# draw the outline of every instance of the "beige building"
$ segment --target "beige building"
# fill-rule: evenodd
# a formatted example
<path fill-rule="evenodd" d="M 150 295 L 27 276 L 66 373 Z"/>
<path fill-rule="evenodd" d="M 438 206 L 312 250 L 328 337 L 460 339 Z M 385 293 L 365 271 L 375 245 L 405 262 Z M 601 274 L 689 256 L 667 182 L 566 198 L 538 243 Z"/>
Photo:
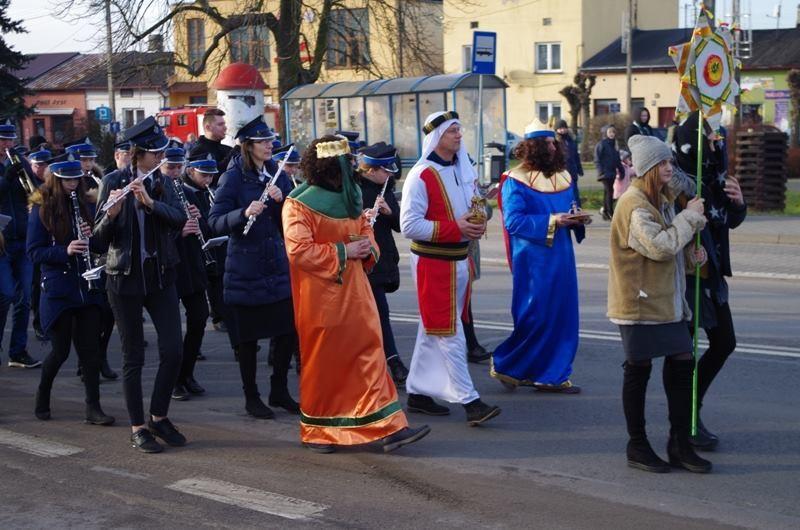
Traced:
<path fill-rule="evenodd" d="M 383 9 L 376 3 L 367 4 L 358 0 L 344 1 L 348 8 L 334 8 L 330 14 L 331 28 L 328 39 L 328 47 L 318 82 L 351 81 L 442 73 L 442 2 L 434 0 L 394 0 L 401 10 Z M 216 94 L 212 86 L 221 69 L 233 62 L 243 62 L 257 66 L 268 87 L 265 91 L 265 103 L 278 103 L 278 58 L 274 38 L 267 26 L 247 26 L 235 30 L 222 39 L 217 50 L 210 55 L 205 72 L 199 77 L 189 76 L 184 69 L 177 68 L 170 85 L 170 105 L 177 106 L 193 103 L 215 103 Z M 189 63 L 200 60 L 219 30 L 217 23 L 201 14 L 191 13 L 175 20 L 174 28 L 174 48 L 177 60 Z M 309 39 L 309 51 L 301 41 L 301 54 L 306 68 L 310 63 L 319 22 L 319 9 L 323 2 L 312 0 L 304 3 L 301 33 Z M 210 4 L 224 16 L 243 13 L 251 3 L 243 0 L 211 0 Z M 278 14 L 280 0 L 264 0 L 263 11 Z M 414 49 L 425 49 L 425 62 L 416 61 L 414 55 Z M 398 28 L 406 24 L 409 29 L 401 33 Z"/>
<path fill-rule="evenodd" d="M 620 36 L 624 11 L 628 4 L 626 0 L 512 0 L 444 1 L 444 68 L 446 73 L 469 71 L 473 30 L 497 31 L 497 74 L 509 84 L 506 107 L 509 131 L 521 134 L 526 124 L 536 117 L 544 121 L 554 116 L 568 118 L 568 105 L 558 91 L 571 83 L 583 62 L 605 48 Z M 638 0 L 635 24 L 638 29 L 677 28 L 679 11 L 677 0 Z"/>

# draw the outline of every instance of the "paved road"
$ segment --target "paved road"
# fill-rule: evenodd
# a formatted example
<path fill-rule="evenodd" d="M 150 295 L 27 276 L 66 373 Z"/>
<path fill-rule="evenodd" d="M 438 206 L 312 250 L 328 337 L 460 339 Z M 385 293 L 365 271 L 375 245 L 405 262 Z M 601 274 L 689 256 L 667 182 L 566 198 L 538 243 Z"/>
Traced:
<path fill-rule="evenodd" d="M 428 439 L 387 456 L 374 448 L 318 456 L 299 448 L 297 419 L 281 413 L 276 421 L 256 421 L 244 415 L 238 371 L 223 335 L 209 330 L 204 348 L 209 360 L 198 364 L 198 379 L 209 389 L 208 396 L 173 405 L 170 416 L 189 437 L 190 445 L 158 455 L 140 455 L 128 447 L 120 382 L 102 384 L 104 406 L 119 419 L 117 427 L 101 428 L 81 425 L 82 392 L 72 357 L 65 365 L 54 389 L 53 421 L 41 422 L 32 417 L 33 397 L 39 371 L 0 370 L 0 527 L 27 527 L 256 527 L 319 526 L 369 528 L 384 526 L 407 528 L 447 527 L 649 528 L 800 527 L 800 416 L 796 410 L 800 397 L 800 351 L 796 337 L 800 287 L 797 281 L 743 277 L 732 280 L 732 303 L 741 351 L 733 356 L 706 402 L 705 422 L 723 438 L 719 450 L 711 456 L 716 472 L 703 477 L 681 472 L 658 476 L 631 470 L 624 465 L 625 432 L 620 405 L 621 349 L 613 328 L 604 317 L 606 275 L 597 249 L 603 242 L 589 242 L 579 250 L 582 332 L 574 379 L 586 389 L 580 396 L 542 395 L 523 389 L 510 393 L 488 377 L 486 366 L 472 366 L 473 379 L 485 400 L 503 407 L 503 414 L 484 428 L 466 428 L 460 409 L 447 418 L 424 419 L 434 427 Z M 496 236 L 484 242 L 484 273 L 475 290 L 475 312 L 480 339 L 491 348 L 506 337 L 509 327 L 510 279 L 503 262 Z M 403 286 L 390 300 L 395 316 L 395 330 L 403 357 L 408 362 L 416 329 L 416 302 L 404 264 Z M 652 440 L 662 454 L 666 428 L 666 406 L 658 376 L 652 381 L 648 412 Z M 779 251 L 768 244 L 752 257 L 735 255 L 735 264 L 757 263 Z M 145 373 L 149 383 L 155 371 L 156 350 L 151 346 Z M 117 338 L 112 341 L 112 365 L 120 367 Z M 43 345 L 33 344 L 32 354 L 43 356 Z M 148 340 L 155 345 L 152 327 L 147 323 Z M 265 364 L 258 380 L 268 384 Z"/>

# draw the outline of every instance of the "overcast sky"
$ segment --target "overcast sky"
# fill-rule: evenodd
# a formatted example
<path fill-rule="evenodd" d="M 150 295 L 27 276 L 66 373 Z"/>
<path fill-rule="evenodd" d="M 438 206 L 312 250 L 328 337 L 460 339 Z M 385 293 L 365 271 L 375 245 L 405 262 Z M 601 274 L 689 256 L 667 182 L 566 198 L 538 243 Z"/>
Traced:
<path fill-rule="evenodd" d="M 60 20 L 54 16 L 54 5 L 60 5 L 50 0 L 12 0 L 10 8 L 10 18 L 23 20 L 28 33 L 20 35 L 9 35 L 3 36 L 14 48 L 25 53 L 40 53 L 74 51 L 85 52 L 104 51 L 95 49 L 93 38 L 101 21 L 87 20 L 80 24 Z M 772 28 L 776 27 L 776 19 L 768 16 L 774 13 L 775 5 L 782 4 L 780 27 L 796 27 L 798 0 L 740 0 L 745 12 L 750 9 L 752 16 L 751 29 Z M 717 14 L 723 17 L 730 8 L 733 0 L 717 0 Z M 681 7 L 679 18 L 680 25 L 684 25 L 685 11 Z M 687 4 L 687 0 L 680 0 L 680 6 Z"/>

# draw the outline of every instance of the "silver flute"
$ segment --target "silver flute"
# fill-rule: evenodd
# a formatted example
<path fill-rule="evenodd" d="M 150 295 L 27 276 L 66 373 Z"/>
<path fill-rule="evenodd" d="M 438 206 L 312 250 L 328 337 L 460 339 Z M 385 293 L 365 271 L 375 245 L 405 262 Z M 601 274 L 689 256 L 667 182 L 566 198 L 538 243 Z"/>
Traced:
<path fill-rule="evenodd" d="M 373 227 L 376 221 L 378 216 L 379 206 L 379 200 L 384 197 L 388 184 L 390 177 L 384 183 L 382 189 L 380 193 L 376 198 L 375 204 L 371 210 L 374 214 L 369 221 L 370 227 Z"/>
<path fill-rule="evenodd" d="M 112 207 L 123 200 L 131 191 L 131 187 L 134 182 L 142 182 L 148 178 L 158 170 L 165 162 L 162 161 L 152 169 L 144 175 L 141 176 L 134 179 L 121 189 L 121 193 L 114 198 L 105 202 L 101 208 L 102 212 L 107 212 Z"/>
<path fill-rule="evenodd" d="M 23 165 L 21 176 L 19 176 L 19 182 L 27 196 L 30 196 L 37 188 L 33 180 Z M 19 155 L 15 152 L 12 153 L 8 148 L 5 151 L 7 157 L 12 164 L 16 164 L 21 162 Z"/>
<path fill-rule="evenodd" d="M 212 189 L 211 187 L 207 187 L 206 190 L 208 192 L 210 200 L 210 206 L 214 207 L 213 206 L 215 202 L 215 193 Z"/>
<path fill-rule="evenodd" d="M 80 205 L 76 191 L 72 190 L 70 194 L 73 210 L 73 225 L 75 236 L 78 240 L 89 242 L 89 238 L 84 236 L 81 226 L 83 220 L 80 209 Z M 87 244 L 87 249 L 81 253 L 81 258 L 83 262 L 84 274 L 94 268 L 92 261 L 91 253 Z M 84 276 L 88 283 L 89 291 L 95 291 L 101 289 L 97 282 L 99 278 L 99 273 L 90 277 Z"/>
<path fill-rule="evenodd" d="M 266 203 L 269 199 L 268 193 L 270 189 L 275 183 L 280 174 L 283 170 L 290 156 L 294 149 L 292 145 L 279 165 L 275 175 L 272 175 L 259 199 L 259 202 Z M 242 234 L 246 236 L 254 223 L 256 219 L 256 215 L 250 215 L 247 222 Z"/>
<path fill-rule="evenodd" d="M 180 202 L 188 219 L 197 219 L 190 214 L 189 204 L 190 204 L 186 196 L 180 179 L 176 178 L 177 179 L 171 179 Z M 206 241 L 201 230 L 196 236 L 201 246 L 203 252 L 204 260 L 206 266 L 212 265 L 216 263 L 215 259 L 209 250 L 204 248 L 206 244 Z"/>

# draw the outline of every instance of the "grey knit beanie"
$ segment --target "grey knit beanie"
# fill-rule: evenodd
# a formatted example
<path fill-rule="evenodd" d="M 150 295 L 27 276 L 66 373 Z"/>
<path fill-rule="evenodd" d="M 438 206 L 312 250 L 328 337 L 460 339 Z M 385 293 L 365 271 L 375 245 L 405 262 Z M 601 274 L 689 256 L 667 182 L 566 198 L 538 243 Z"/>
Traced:
<path fill-rule="evenodd" d="M 654 136 L 635 135 L 629 138 L 628 143 L 631 153 L 634 169 L 637 176 L 642 177 L 649 170 L 664 160 L 669 160 L 673 157 L 671 150 L 667 144 Z"/>

